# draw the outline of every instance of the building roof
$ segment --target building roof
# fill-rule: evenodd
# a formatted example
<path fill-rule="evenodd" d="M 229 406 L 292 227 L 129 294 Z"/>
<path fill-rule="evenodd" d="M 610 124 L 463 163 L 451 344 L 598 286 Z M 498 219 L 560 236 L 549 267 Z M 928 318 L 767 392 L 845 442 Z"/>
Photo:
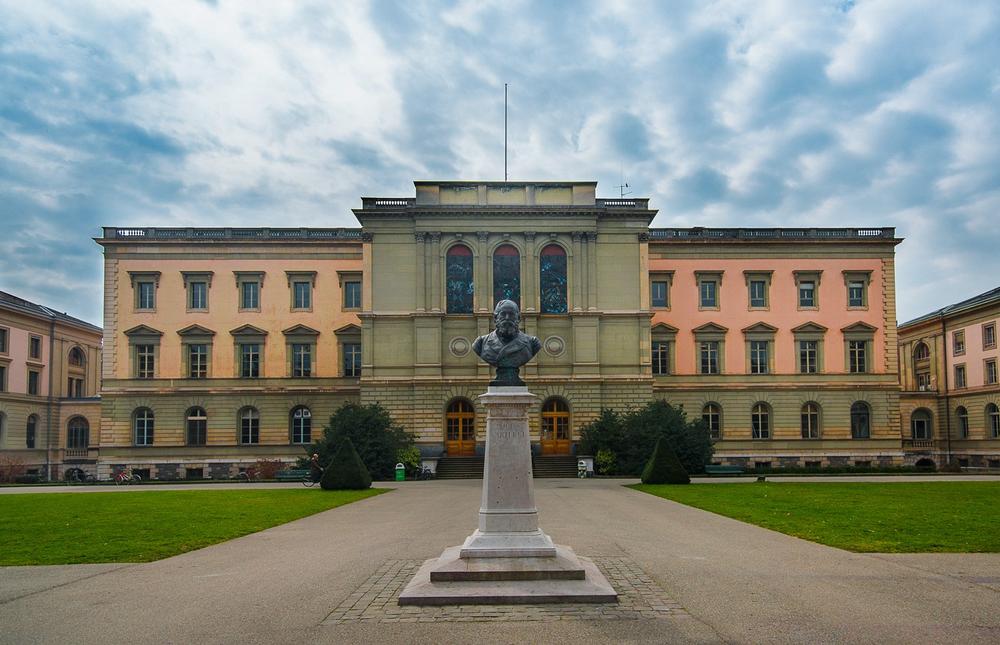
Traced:
<path fill-rule="evenodd" d="M 266 241 L 279 242 L 290 240 L 341 241 L 362 242 L 362 228 L 339 227 L 335 228 L 281 228 L 261 227 L 257 228 L 227 227 L 198 228 L 190 227 L 103 227 L 102 237 L 94 239 L 100 244 L 110 241 L 140 242 L 148 240 L 165 241 L 235 241 L 258 242 Z"/>
<path fill-rule="evenodd" d="M 840 242 L 846 239 L 876 242 L 890 241 L 896 243 L 903 241 L 895 236 L 895 227 L 880 227 L 810 228 L 715 228 L 693 227 L 691 228 L 649 228 L 649 240 L 656 242 L 673 242 L 726 241 L 730 240 L 747 241 L 822 241 L 827 240 Z"/>
<path fill-rule="evenodd" d="M 899 329 L 934 319 L 956 314 L 973 309 L 1000 302 L 1000 286 L 967 299 L 941 308 L 923 315 L 899 325 Z"/>
<path fill-rule="evenodd" d="M 99 333 L 103 332 L 102 328 L 82 320 L 54 310 L 42 305 L 34 303 L 4 291 L 0 291 L 0 308 L 3 308 L 47 319 L 80 327 Z"/>

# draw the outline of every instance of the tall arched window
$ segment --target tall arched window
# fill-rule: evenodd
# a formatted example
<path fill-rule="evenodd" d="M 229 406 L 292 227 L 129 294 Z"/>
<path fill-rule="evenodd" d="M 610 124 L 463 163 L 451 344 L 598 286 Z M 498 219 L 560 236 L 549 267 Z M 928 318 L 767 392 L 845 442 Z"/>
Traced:
<path fill-rule="evenodd" d="M 962 439 L 967 439 L 969 435 L 969 429 L 968 410 L 963 406 L 959 406 L 956 410 L 956 414 L 958 419 L 959 431 L 959 437 Z"/>
<path fill-rule="evenodd" d="M 38 416 L 33 414 L 27 418 L 26 433 L 26 448 L 31 449 L 36 449 L 37 435 Z"/>
<path fill-rule="evenodd" d="M 498 247 L 493 253 L 493 279 L 494 307 L 500 300 L 509 299 L 520 305 L 520 259 L 518 250 L 513 245 L 505 244 Z"/>
<path fill-rule="evenodd" d="M 702 413 L 702 418 L 709 432 L 711 440 L 720 440 L 722 431 L 722 413 L 721 406 L 716 403 L 709 403 L 704 406 Z"/>
<path fill-rule="evenodd" d="M 196 446 L 202 446 L 206 444 L 207 438 L 207 414 L 204 408 L 196 406 L 189 409 L 186 415 L 186 435 L 187 445 Z"/>
<path fill-rule="evenodd" d="M 85 418 L 81 417 L 74 417 L 68 422 L 67 439 L 67 449 L 86 449 L 89 445 L 89 424 Z"/>
<path fill-rule="evenodd" d="M 4 412 L 0 412 L 0 444 L 1 446 L 5 438 L 6 430 L 6 415 Z"/>
<path fill-rule="evenodd" d="M 870 409 L 867 403 L 859 401 L 852 404 L 850 412 L 851 424 L 851 435 L 853 439 L 866 439 L 870 438 Z"/>
<path fill-rule="evenodd" d="M 754 405 L 751 416 L 752 426 L 752 439 L 770 439 L 770 407 L 765 403 L 760 402 Z"/>
<path fill-rule="evenodd" d="M 84 365 L 85 359 L 83 351 L 78 347 L 74 347 L 69 351 L 68 361 L 70 366 L 81 367 Z"/>
<path fill-rule="evenodd" d="M 446 298 L 447 314 L 465 314 L 473 312 L 474 281 L 473 276 L 473 253 L 466 245 L 456 244 L 448 250 L 446 258 Z"/>
<path fill-rule="evenodd" d="M 801 437 L 804 439 L 816 439 L 820 438 L 820 406 L 814 402 L 808 402 L 802 407 L 801 414 Z"/>
<path fill-rule="evenodd" d="M 541 422 L 541 446 L 543 454 L 568 454 L 570 449 L 570 417 L 568 404 L 562 399 L 555 397 L 546 400 L 542 407 Z"/>
<path fill-rule="evenodd" d="M 260 420 L 259 413 L 256 408 L 247 406 L 241 409 L 239 414 L 240 432 L 240 443 L 246 445 L 259 444 Z"/>
<path fill-rule="evenodd" d="M 475 420 L 473 406 L 464 399 L 455 399 L 448 406 L 446 414 L 446 449 L 449 457 L 475 454 Z"/>
<path fill-rule="evenodd" d="M 986 416 L 988 436 L 993 439 L 1000 438 L 1000 410 L 995 403 L 989 403 L 986 407 Z"/>
<path fill-rule="evenodd" d="M 913 412 L 911 416 L 911 438 L 917 440 L 926 440 L 930 439 L 932 435 L 931 416 L 928 410 L 920 409 Z"/>
<path fill-rule="evenodd" d="M 928 346 L 924 342 L 920 341 L 916 346 L 914 350 L 914 359 L 919 361 L 929 359 L 930 354 Z"/>
<path fill-rule="evenodd" d="M 292 410 L 290 415 L 291 427 L 291 442 L 294 444 L 307 444 L 311 443 L 311 412 L 309 408 L 304 406 L 297 406 Z"/>
<path fill-rule="evenodd" d="M 562 247 L 556 244 L 550 244 L 541 250 L 540 259 L 540 305 L 541 313 L 556 314 L 562 314 L 567 312 L 567 259 L 565 251 Z"/>
<path fill-rule="evenodd" d="M 133 427 L 134 445 L 139 446 L 153 445 L 154 440 L 154 415 L 153 411 L 147 408 L 139 408 L 134 412 L 133 419 Z"/>

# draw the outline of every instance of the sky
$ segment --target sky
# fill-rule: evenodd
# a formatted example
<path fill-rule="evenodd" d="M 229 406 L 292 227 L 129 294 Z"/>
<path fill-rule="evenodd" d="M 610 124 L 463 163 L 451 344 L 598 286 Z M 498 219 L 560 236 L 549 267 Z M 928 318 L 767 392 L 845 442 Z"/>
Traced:
<path fill-rule="evenodd" d="M 165 2 L 0 1 L 0 289 L 101 325 L 102 311 L 101 226 L 358 226 L 350 211 L 364 196 L 412 196 L 414 179 L 503 179 L 503 87 L 509 82 L 509 170 L 511 180 L 598 180 L 598 196 L 617 197 L 624 176 L 633 196 L 648 196 L 659 213 L 652 226 L 893 226 L 905 241 L 896 248 L 897 305 L 900 322 L 998 286 L 1000 267 L 1000 4 L 994 0 L 949 2 L 910 0 L 755 0 L 615 2 L 484 0 L 465 2 L 274 2 L 173 0 Z"/>

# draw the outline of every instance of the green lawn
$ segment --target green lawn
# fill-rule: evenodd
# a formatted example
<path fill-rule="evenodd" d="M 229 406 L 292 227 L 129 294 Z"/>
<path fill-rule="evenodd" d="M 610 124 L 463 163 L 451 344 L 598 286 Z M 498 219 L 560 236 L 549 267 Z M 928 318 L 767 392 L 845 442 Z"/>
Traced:
<path fill-rule="evenodd" d="M 382 493 L 388 489 L 370 489 L 362 491 L 328 491 L 303 489 L 157 491 L 92 493 L 59 493 L 0 495 L 0 565 L 39 565 L 81 563 L 153 561 L 235 538 Z"/>
<path fill-rule="evenodd" d="M 837 483 L 783 483 L 695 484 L 684 486 L 652 485 L 633 485 L 637 490 L 819 543 L 858 552 L 918 553 L 923 552 L 1000 552 L 1000 482 L 964 482 Z"/>

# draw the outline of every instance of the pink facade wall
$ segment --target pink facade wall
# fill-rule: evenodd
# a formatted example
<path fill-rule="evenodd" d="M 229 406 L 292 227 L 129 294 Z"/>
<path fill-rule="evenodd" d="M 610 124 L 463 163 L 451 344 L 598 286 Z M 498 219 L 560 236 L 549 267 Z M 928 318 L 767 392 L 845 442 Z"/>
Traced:
<path fill-rule="evenodd" d="M 729 329 L 725 341 L 725 373 L 736 374 L 746 373 L 745 338 L 742 329 L 762 321 L 778 328 L 774 342 L 774 373 L 797 374 L 797 356 L 792 329 L 807 322 L 814 322 L 828 328 L 824 341 L 824 373 L 846 373 L 842 329 L 860 321 L 875 327 L 871 363 L 875 373 L 886 373 L 882 261 L 878 259 L 830 259 L 826 260 L 765 258 L 757 259 L 650 259 L 649 271 L 674 271 L 669 297 L 670 310 L 654 309 L 653 325 L 663 322 L 677 328 L 675 366 L 677 375 L 697 374 L 696 340 L 692 330 L 710 321 Z M 772 271 L 768 310 L 749 310 L 748 291 L 744 271 Z M 718 310 L 699 310 L 699 295 L 695 271 L 723 271 Z M 799 310 L 794 271 L 819 271 L 823 271 L 818 289 L 819 309 Z M 871 280 L 868 286 L 868 305 L 865 310 L 849 309 L 843 271 L 871 271 Z"/>
<path fill-rule="evenodd" d="M 984 378 L 984 359 L 995 358 L 1000 362 L 1000 343 L 990 349 L 983 349 L 983 342 L 982 325 L 992 322 L 1000 332 L 1000 319 L 992 319 L 965 326 L 951 328 L 949 324 L 945 340 L 949 390 L 954 388 L 954 365 L 965 364 L 966 370 L 967 388 L 981 387 L 985 385 Z M 954 331 L 964 330 L 965 336 L 965 355 L 954 356 Z"/>
<path fill-rule="evenodd" d="M 39 396 L 48 396 L 49 334 L 40 334 L 9 325 L 8 346 L 8 353 L 3 357 L 11 359 L 7 369 L 7 392 L 22 394 L 27 394 L 27 381 L 29 342 L 29 336 L 34 335 L 41 337 L 41 359 L 32 359 L 32 367 L 40 372 L 39 383 Z M 37 363 L 41 363 L 44 367 L 37 367 Z"/>

